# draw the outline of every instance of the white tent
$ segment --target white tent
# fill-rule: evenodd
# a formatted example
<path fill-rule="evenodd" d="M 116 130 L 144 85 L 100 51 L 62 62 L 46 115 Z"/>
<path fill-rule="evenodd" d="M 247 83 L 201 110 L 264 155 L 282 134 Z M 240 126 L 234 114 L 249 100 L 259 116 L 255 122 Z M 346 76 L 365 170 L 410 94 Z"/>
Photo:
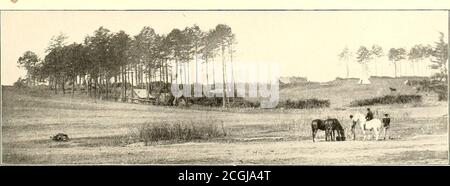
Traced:
<path fill-rule="evenodd" d="M 133 92 L 134 90 L 134 95 L 138 97 L 136 98 L 143 99 L 147 98 L 147 90 L 145 89 L 134 89 Z M 149 95 L 150 100 L 151 99 L 154 99 L 155 97 L 151 95 Z"/>
<path fill-rule="evenodd" d="M 367 66 L 365 65 L 363 65 L 362 70 L 362 72 L 360 78 L 358 82 L 358 84 L 371 84 L 370 80 L 369 79 L 370 75 L 369 75 L 370 73 Z"/>

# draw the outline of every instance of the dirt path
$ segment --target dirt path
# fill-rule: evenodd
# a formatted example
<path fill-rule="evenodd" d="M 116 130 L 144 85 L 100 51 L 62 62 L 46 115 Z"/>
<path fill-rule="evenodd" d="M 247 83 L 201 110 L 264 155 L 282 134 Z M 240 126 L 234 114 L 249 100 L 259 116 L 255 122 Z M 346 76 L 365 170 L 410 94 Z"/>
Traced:
<path fill-rule="evenodd" d="M 149 146 L 142 146 L 138 145 L 125 147 L 79 147 L 57 148 L 31 148 L 23 149 L 17 148 L 5 153 L 4 163 L 18 163 L 13 161 L 8 161 L 8 156 L 15 155 L 15 160 L 20 159 L 22 163 L 35 163 L 64 164 L 78 163 L 85 164 L 138 164 L 253 164 L 282 164 L 286 165 L 323 164 L 357 165 L 366 164 L 448 164 L 448 152 L 447 135 L 425 135 L 403 140 L 376 141 L 315 142 L 307 141 L 280 141 L 258 142 L 220 143 L 190 143 Z"/>

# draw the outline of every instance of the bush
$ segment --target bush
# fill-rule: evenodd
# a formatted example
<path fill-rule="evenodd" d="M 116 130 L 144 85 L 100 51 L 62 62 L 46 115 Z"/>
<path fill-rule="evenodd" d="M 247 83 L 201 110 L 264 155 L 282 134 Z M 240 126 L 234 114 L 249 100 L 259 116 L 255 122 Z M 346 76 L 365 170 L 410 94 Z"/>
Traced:
<path fill-rule="evenodd" d="M 441 101 L 447 101 L 448 99 L 448 87 L 447 85 L 439 84 L 441 85 L 436 85 L 432 87 L 432 90 L 438 94 L 438 100 Z"/>
<path fill-rule="evenodd" d="M 279 108 L 283 108 L 290 109 L 288 108 L 304 109 L 319 108 L 323 108 L 330 107 L 330 101 L 328 100 L 322 100 L 316 99 L 312 98 L 314 99 L 297 100 L 293 100 L 289 99 L 279 103 L 278 106 Z"/>
<path fill-rule="evenodd" d="M 418 90 L 423 91 L 432 91 L 432 87 L 438 83 L 436 80 L 432 80 L 425 79 L 421 80 L 407 80 L 409 81 L 405 84 L 409 86 L 413 86 L 416 87 Z"/>
<path fill-rule="evenodd" d="M 193 97 L 188 99 L 190 104 L 192 104 L 204 106 L 214 107 L 218 107 L 222 106 L 222 97 Z"/>
<path fill-rule="evenodd" d="M 430 80 L 424 79 L 426 80 L 409 80 L 407 83 L 407 85 L 412 86 L 416 86 L 417 90 L 419 91 L 423 91 L 427 92 L 431 91 L 437 93 L 438 95 L 438 100 L 440 101 L 444 101 L 448 100 L 448 82 L 435 80 Z"/>
<path fill-rule="evenodd" d="M 192 104 L 205 106 L 214 107 L 221 107 L 223 102 L 223 98 L 221 97 L 201 97 L 197 98 L 189 98 L 189 103 Z M 233 98 L 229 98 L 230 102 L 228 106 L 234 108 L 255 108 L 260 107 L 260 103 L 256 101 L 250 101 L 245 99 L 241 97 L 237 97 Z"/>
<path fill-rule="evenodd" d="M 207 121 L 183 121 L 185 120 L 172 123 L 167 122 L 163 122 L 154 124 L 145 124 L 141 126 L 138 130 L 139 140 L 144 142 L 146 145 L 150 142 L 167 141 L 173 141 L 177 142 L 181 141 L 202 140 L 206 140 L 214 138 L 223 137 L 227 135 L 223 126 L 223 122 L 214 120 L 206 122 Z"/>
<path fill-rule="evenodd" d="M 386 95 L 386 96 L 360 100 L 352 101 L 350 104 L 350 106 L 364 106 L 380 104 L 399 104 L 414 103 L 418 103 L 422 101 L 422 97 L 419 95 L 395 95 L 397 96 L 390 95 Z"/>
<path fill-rule="evenodd" d="M 153 104 L 155 105 L 168 106 L 173 106 L 173 104 L 175 97 L 170 93 L 158 93 L 160 94 L 155 94 L 156 100 Z"/>
<path fill-rule="evenodd" d="M 237 108 L 256 108 L 260 107 L 260 103 L 258 102 L 254 102 L 246 100 L 245 99 L 241 97 L 236 97 L 238 98 L 230 98 L 230 107 Z"/>
<path fill-rule="evenodd" d="M 317 108 L 322 108 L 330 106 L 330 101 L 328 100 L 309 99 L 303 100 L 298 100 L 294 101 L 289 99 L 285 101 L 278 104 L 278 108 L 282 107 L 287 109 L 294 108 L 302 109 Z M 200 97 L 198 98 L 188 98 L 189 104 L 213 107 L 222 107 L 223 97 Z M 232 108 L 256 108 L 260 107 L 260 101 L 250 101 L 245 99 L 241 97 L 237 97 L 235 98 L 229 98 L 230 102 L 228 106 Z"/>

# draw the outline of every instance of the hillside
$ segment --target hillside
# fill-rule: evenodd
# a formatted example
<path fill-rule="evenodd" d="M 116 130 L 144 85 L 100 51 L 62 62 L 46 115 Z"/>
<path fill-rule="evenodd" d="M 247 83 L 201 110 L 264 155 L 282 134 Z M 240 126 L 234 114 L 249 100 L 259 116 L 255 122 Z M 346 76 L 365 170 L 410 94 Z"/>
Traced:
<path fill-rule="evenodd" d="M 283 86 L 280 90 L 280 100 L 293 99 L 305 99 L 310 98 L 325 99 L 329 99 L 331 103 L 331 107 L 339 107 L 348 106 L 351 101 L 356 100 L 396 94 L 419 94 L 423 96 L 425 102 L 432 102 L 437 100 L 436 95 L 430 92 L 421 92 L 417 93 L 417 90 L 411 86 L 405 85 L 405 80 L 421 79 L 417 77 L 402 77 L 398 78 L 382 77 L 370 77 L 371 84 L 366 85 L 358 84 L 358 79 L 354 78 L 344 79 L 337 79 L 326 83 L 310 82 L 287 85 Z M 395 88 L 396 92 L 391 92 L 390 87 Z"/>
<path fill-rule="evenodd" d="M 324 141 L 324 132 L 319 132 L 319 143 L 313 143 L 311 139 L 311 119 L 332 117 L 338 118 L 343 126 L 349 139 L 351 122 L 347 117 L 361 108 L 335 109 L 331 108 L 313 109 L 226 109 L 219 107 L 215 109 L 190 109 L 183 107 L 171 107 L 136 104 L 90 99 L 76 93 L 74 99 L 70 95 L 54 94 L 46 89 L 19 89 L 12 87 L 2 87 L 2 161 L 7 164 L 232 164 L 236 165 L 249 164 L 318 164 L 339 164 L 343 165 L 364 164 L 448 164 L 448 146 L 447 139 L 448 117 L 447 104 L 425 105 L 382 105 L 373 111 L 388 112 L 393 118 L 390 132 L 391 140 L 373 141 L 363 141 L 361 131 L 357 128 L 357 141 L 352 140 L 328 143 Z M 151 125 L 159 125 L 168 123 L 189 125 L 200 124 L 225 131 L 227 135 L 219 138 L 162 142 L 156 142 L 146 146 L 140 139 L 141 128 Z M 317 91 L 324 96 L 327 90 L 339 92 L 333 100 L 343 96 L 344 89 L 348 88 L 362 94 L 364 89 L 341 81 L 337 84 L 324 85 L 305 91 L 311 93 Z M 67 142 L 57 142 L 48 138 L 59 133 L 67 134 L 71 139 Z"/>

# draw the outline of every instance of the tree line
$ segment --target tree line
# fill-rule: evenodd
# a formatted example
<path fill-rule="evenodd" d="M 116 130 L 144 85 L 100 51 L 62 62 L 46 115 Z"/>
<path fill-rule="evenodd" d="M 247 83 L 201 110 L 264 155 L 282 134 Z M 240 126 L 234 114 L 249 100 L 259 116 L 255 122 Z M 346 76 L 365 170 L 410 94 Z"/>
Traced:
<path fill-rule="evenodd" d="M 370 47 L 362 46 L 356 51 L 354 57 L 352 52 L 346 47 L 338 54 L 338 58 L 342 61 L 345 61 L 346 67 L 346 77 L 349 78 L 349 61 L 353 58 L 360 64 L 361 64 L 365 72 L 369 72 L 369 62 L 375 64 L 374 69 L 376 75 L 378 68 L 377 65 L 379 64 L 377 60 L 386 55 L 391 63 L 392 62 L 394 66 L 394 76 L 398 77 L 399 68 L 398 63 L 403 60 L 408 60 L 412 71 L 413 75 L 417 75 L 418 71 L 417 64 L 421 63 L 428 59 L 432 62 L 429 68 L 439 71 L 431 76 L 431 77 L 440 81 L 446 80 L 448 72 L 447 68 L 448 54 L 448 43 L 445 42 L 443 33 L 440 33 L 439 41 L 435 42 L 434 45 L 426 44 L 428 45 L 420 44 L 415 45 L 408 50 L 405 48 L 390 48 L 385 55 L 385 53 L 380 45 L 373 45 Z"/>
<path fill-rule="evenodd" d="M 67 85 L 71 85 L 72 96 L 76 89 L 92 97 L 109 99 L 113 92 L 121 91 L 122 100 L 127 99 L 127 89 L 133 92 L 133 88 L 144 88 L 148 90 L 147 99 L 151 92 L 161 93 L 168 92 L 172 83 L 183 84 L 190 84 L 191 80 L 190 63 L 195 62 L 195 83 L 199 83 L 198 76 L 199 66 L 198 62 L 201 60 L 208 70 L 208 63 L 220 56 L 222 60 L 223 85 L 223 106 L 225 106 L 226 92 L 227 65 L 233 65 L 233 56 L 236 40 L 231 28 L 224 24 L 219 24 L 214 28 L 207 31 L 202 31 L 199 26 L 195 25 L 181 29 L 176 28 L 166 35 L 156 33 L 153 28 L 146 26 L 135 36 L 131 36 L 123 31 L 113 32 L 103 27 L 98 28 L 93 34 L 85 37 L 83 43 L 77 43 L 67 44 L 68 35 L 62 34 L 54 36 L 50 41 L 46 50 L 45 57 L 41 60 L 34 52 L 26 51 L 18 60 L 19 66 L 25 68 L 27 72 L 27 80 L 30 86 L 42 82 L 48 82 L 50 89 L 54 90 L 55 94 L 59 92 L 66 93 Z M 213 75 L 212 85 L 215 89 L 215 72 L 213 63 Z M 210 85 L 210 77 L 206 72 L 206 83 Z"/>

